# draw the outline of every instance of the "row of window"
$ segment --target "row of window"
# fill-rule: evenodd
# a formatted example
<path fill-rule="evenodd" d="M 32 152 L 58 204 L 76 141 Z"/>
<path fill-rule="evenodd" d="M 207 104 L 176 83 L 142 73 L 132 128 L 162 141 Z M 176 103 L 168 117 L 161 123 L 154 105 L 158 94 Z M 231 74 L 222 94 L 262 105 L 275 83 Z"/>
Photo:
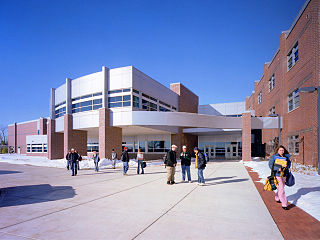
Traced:
<path fill-rule="evenodd" d="M 158 108 L 157 104 L 151 102 L 144 99 L 142 99 L 142 109 L 149 111 L 155 111 L 159 110 L 156 108 Z"/>
<path fill-rule="evenodd" d="M 98 93 L 89 94 L 81 96 L 74 98 L 72 98 L 72 102 L 75 101 L 82 99 L 91 98 L 92 97 L 101 96 L 102 94 L 102 92 L 96 92 Z"/>
<path fill-rule="evenodd" d="M 125 96 L 108 97 L 108 106 L 109 108 L 120 107 L 126 107 L 131 106 L 131 95 L 123 95 Z"/>
<path fill-rule="evenodd" d="M 131 92 L 131 89 L 129 88 L 125 89 L 112 90 L 108 91 L 108 94 L 123 93 L 127 92 Z"/>
<path fill-rule="evenodd" d="M 135 142 L 124 142 L 122 143 L 122 147 L 128 147 L 128 152 L 138 152 L 138 148 L 142 152 L 157 153 L 161 153 L 166 152 L 170 150 L 170 141 L 139 141 Z"/>
<path fill-rule="evenodd" d="M 57 110 L 55 110 L 55 118 L 58 118 L 64 115 L 65 115 L 66 111 L 66 107 L 62 107 L 64 108 L 60 108 Z"/>
<path fill-rule="evenodd" d="M 43 153 L 47 152 L 47 144 L 27 144 L 27 153 Z"/>
<path fill-rule="evenodd" d="M 65 102 L 67 101 L 64 101 L 60 103 L 56 105 L 55 104 L 55 108 L 57 108 L 67 103 Z"/>
<path fill-rule="evenodd" d="M 72 105 L 72 113 L 83 112 L 87 111 L 94 110 L 98 109 L 102 107 L 102 99 L 100 98 L 101 99 L 97 99 L 85 101 L 73 104 Z"/>

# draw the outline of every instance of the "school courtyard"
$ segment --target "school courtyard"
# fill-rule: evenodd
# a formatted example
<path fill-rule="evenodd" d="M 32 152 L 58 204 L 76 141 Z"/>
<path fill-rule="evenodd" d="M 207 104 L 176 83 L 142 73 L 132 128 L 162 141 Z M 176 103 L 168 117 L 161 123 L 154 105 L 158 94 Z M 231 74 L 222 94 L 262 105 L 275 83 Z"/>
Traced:
<path fill-rule="evenodd" d="M 284 239 L 243 164 L 238 161 L 221 161 L 219 162 L 210 162 L 205 170 L 206 186 L 197 186 L 196 181 L 196 172 L 193 165 L 192 174 L 193 183 L 180 183 L 181 177 L 180 167 L 177 168 L 176 179 L 178 184 L 170 186 L 166 184 L 166 170 L 163 165 L 147 166 L 145 175 L 136 175 L 136 167 L 130 167 L 128 176 L 123 176 L 121 168 L 112 169 L 106 168 L 97 173 L 92 170 L 80 170 L 78 176 L 74 177 L 65 169 L 0 163 L 0 181 L 2 189 L 0 203 L 0 239 L 175 239 Z"/>

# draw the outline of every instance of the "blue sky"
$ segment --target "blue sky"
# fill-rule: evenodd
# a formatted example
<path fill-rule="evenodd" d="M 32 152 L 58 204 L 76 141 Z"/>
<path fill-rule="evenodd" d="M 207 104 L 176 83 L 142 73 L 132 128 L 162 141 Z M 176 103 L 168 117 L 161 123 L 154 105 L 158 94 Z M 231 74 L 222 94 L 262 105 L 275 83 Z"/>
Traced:
<path fill-rule="evenodd" d="M 278 47 L 281 31 L 289 29 L 305 0 L 271 0 L 267 1 L 253 0 L 244 1 L 232 0 L 228 1 L 188 0 L 163 0 L 159 1 L 147 0 L 116 1 L 76 0 L 61 1 L 37 0 L 0 0 L 0 59 L 1 103 L 0 126 L 15 122 L 37 119 L 49 116 L 49 98 L 50 88 L 63 84 L 66 77 L 74 78 L 99 71 L 103 65 L 112 68 L 132 65 L 168 87 L 171 82 L 182 82 L 200 97 L 200 104 L 241 101 L 253 91 L 253 82 L 262 76 L 264 63 L 270 60 Z"/>

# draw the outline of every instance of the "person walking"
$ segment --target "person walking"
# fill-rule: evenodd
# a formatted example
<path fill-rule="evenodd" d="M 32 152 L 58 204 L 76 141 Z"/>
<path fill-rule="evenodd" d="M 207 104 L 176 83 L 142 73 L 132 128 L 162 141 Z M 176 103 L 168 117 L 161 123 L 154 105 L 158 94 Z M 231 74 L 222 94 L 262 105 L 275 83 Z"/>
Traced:
<path fill-rule="evenodd" d="M 278 181 L 277 191 L 275 194 L 275 201 L 279 203 L 281 203 L 283 209 L 285 210 L 289 210 L 287 206 L 287 199 L 285 193 L 284 186 L 285 188 L 286 177 L 289 173 L 289 169 L 291 166 L 290 155 L 289 153 L 284 146 L 280 145 L 276 150 L 274 155 L 270 158 L 269 162 L 269 166 L 272 171 L 273 168 L 273 174 L 276 178 Z M 275 163 L 278 158 L 285 161 L 284 165 L 279 165 Z"/>
<path fill-rule="evenodd" d="M 71 151 L 69 151 L 66 156 L 67 164 L 67 170 L 70 170 L 71 168 L 71 162 L 70 157 Z"/>
<path fill-rule="evenodd" d="M 191 183 L 191 175 L 190 170 L 191 160 L 191 156 L 189 152 L 187 152 L 187 148 L 188 147 L 184 146 L 182 147 L 182 151 L 180 155 L 181 164 L 182 176 L 182 182 L 186 182 L 185 181 L 186 174 L 187 172 L 188 182 Z"/>
<path fill-rule="evenodd" d="M 175 172 L 175 168 L 177 163 L 176 156 L 176 152 L 177 146 L 172 144 L 171 149 L 166 155 L 165 160 L 165 165 L 167 169 L 167 183 L 168 185 L 172 185 L 175 184 L 174 178 Z"/>
<path fill-rule="evenodd" d="M 70 155 L 68 156 L 70 156 L 71 166 L 72 172 L 72 176 L 76 176 L 77 174 L 77 168 L 78 170 L 77 164 L 77 160 L 78 162 L 79 155 L 76 153 L 74 148 L 72 148 L 71 151 Z"/>
<path fill-rule="evenodd" d="M 123 175 L 127 175 L 127 172 L 129 168 L 129 155 L 127 151 L 129 149 L 126 147 L 124 147 L 124 150 L 121 155 L 121 160 L 123 163 Z"/>
<path fill-rule="evenodd" d="M 100 159 L 99 156 L 96 151 L 93 151 L 93 158 L 95 166 L 95 171 L 98 172 L 99 170 L 99 163 Z"/>
<path fill-rule="evenodd" d="M 74 151 L 78 154 L 77 166 L 77 170 L 80 170 L 80 161 L 82 160 L 82 156 L 79 154 L 77 150 Z"/>
<path fill-rule="evenodd" d="M 137 158 L 138 167 L 137 168 L 137 174 L 140 174 L 140 166 L 141 168 L 141 174 L 144 174 L 144 170 L 143 166 L 144 154 L 140 151 L 142 150 L 138 149 Z"/>
<path fill-rule="evenodd" d="M 115 169 L 117 158 L 117 154 L 113 148 L 112 150 L 111 157 L 112 165 L 113 169 Z"/>
<path fill-rule="evenodd" d="M 194 149 L 195 157 L 196 155 L 195 162 L 195 168 L 199 169 L 198 170 L 198 185 L 203 186 L 205 185 L 205 180 L 203 174 L 203 172 L 206 166 L 206 161 L 204 155 L 200 152 L 198 147 L 195 147 Z"/>

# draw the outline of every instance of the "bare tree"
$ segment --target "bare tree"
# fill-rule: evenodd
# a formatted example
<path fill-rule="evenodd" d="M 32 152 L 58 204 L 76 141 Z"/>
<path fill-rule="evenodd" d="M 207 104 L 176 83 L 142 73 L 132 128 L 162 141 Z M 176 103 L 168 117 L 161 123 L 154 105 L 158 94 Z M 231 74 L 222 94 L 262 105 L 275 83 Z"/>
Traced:
<path fill-rule="evenodd" d="M 7 127 L 0 127 L 0 144 L 2 145 L 6 145 L 7 143 Z"/>

